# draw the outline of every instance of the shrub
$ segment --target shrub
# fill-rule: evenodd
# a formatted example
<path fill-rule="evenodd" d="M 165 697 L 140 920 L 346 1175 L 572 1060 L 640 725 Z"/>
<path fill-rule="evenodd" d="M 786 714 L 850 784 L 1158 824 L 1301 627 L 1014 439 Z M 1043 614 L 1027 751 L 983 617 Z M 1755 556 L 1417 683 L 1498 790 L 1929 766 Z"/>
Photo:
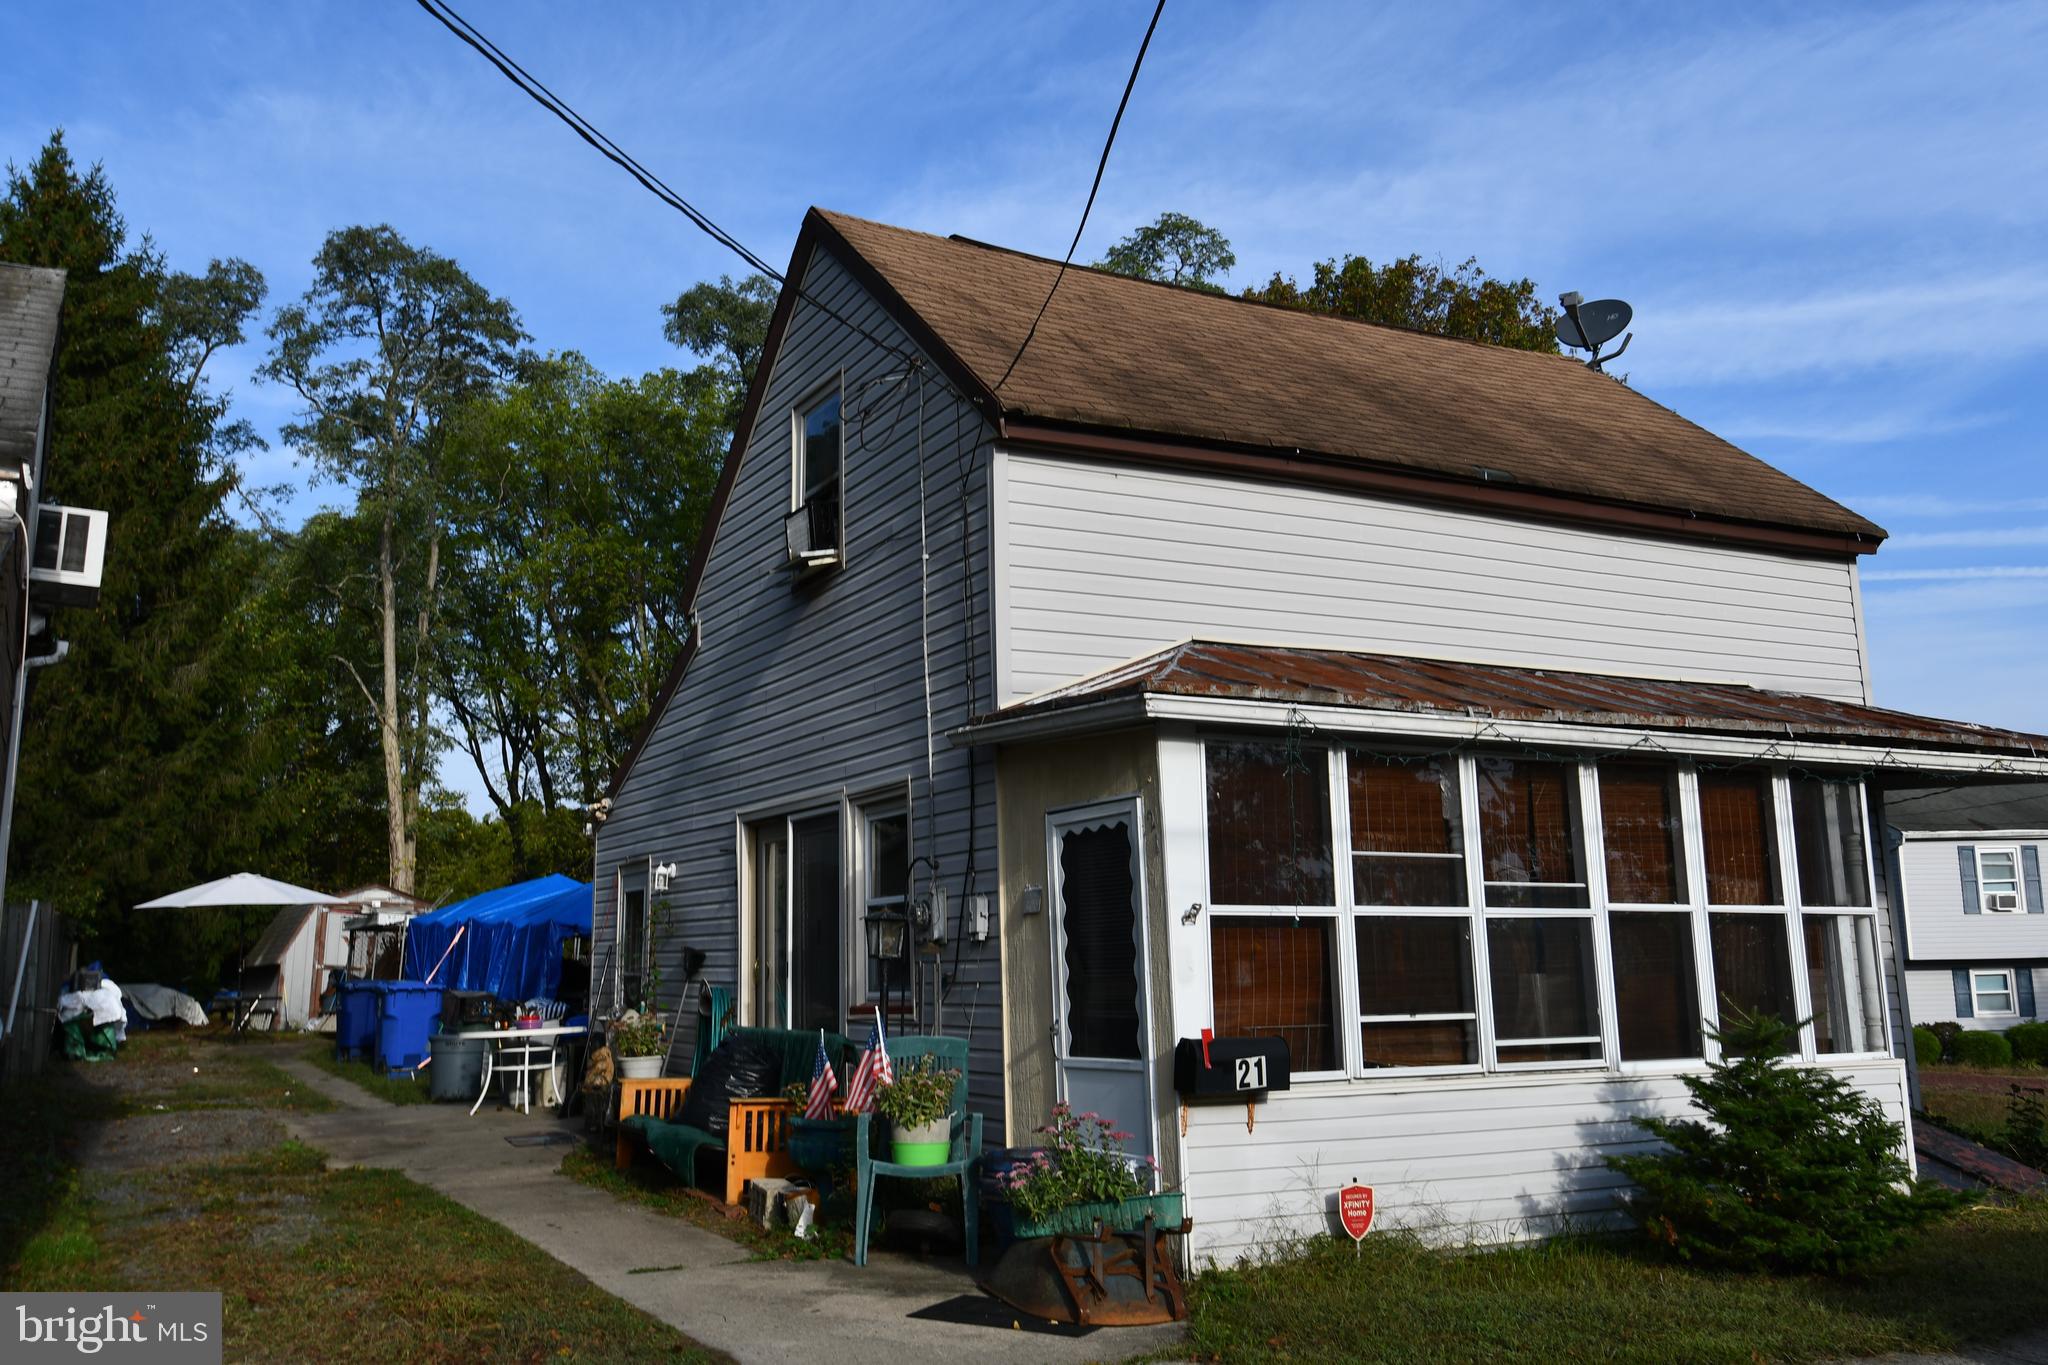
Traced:
<path fill-rule="evenodd" d="M 1944 1020 L 1929 1026 L 1942 1043 L 1944 1060 L 1955 1060 L 1953 1048 L 1955 1041 L 1964 1031 L 1960 1023 L 1952 1020 Z"/>
<path fill-rule="evenodd" d="M 1928 1182 L 1914 1182 L 1903 1156 L 1903 1129 L 1886 1118 L 1881 1105 L 1827 1070 L 1786 1062 L 1781 1056 L 1796 1027 L 1765 1015 L 1732 1019 L 1714 1033 L 1724 1056 L 1703 1075 L 1682 1078 L 1701 1117 L 1676 1120 L 1641 1118 L 1635 1124 L 1669 1145 L 1666 1151 L 1607 1159 L 1607 1164 L 1632 1179 L 1639 1189 L 1624 1202 L 1650 1239 L 1683 1259 L 1742 1268 L 1841 1272 L 1896 1248 L 1919 1226 L 1959 1205 L 1961 1197 Z"/>
<path fill-rule="evenodd" d="M 1923 1026 L 1915 1025 L 1912 1031 L 1915 1056 L 1919 1065 L 1924 1067 L 1937 1064 L 1942 1060 L 1943 1048 L 1940 1038 L 1932 1029 Z"/>
<path fill-rule="evenodd" d="M 2005 1036 L 2012 1050 L 2014 1061 L 2048 1065 L 2048 1022 L 2022 1023 L 2006 1031 Z"/>
<path fill-rule="evenodd" d="M 2044 1111 L 2042 1091 L 2034 1087 L 2015 1084 L 2010 1087 L 2007 1112 L 2001 1136 L 2001 1148 L 2014 1159 L 2038 1169 L 2048 1165 L 2048 1111 Z"/>
<path fill-rule="evenodd" d="M 2013 1059 L 2013 1049 L 2005 1037 L 1999 1033 L 1977 1030 L 1967 1030 L 1958 1035 L 1951 1049 L 1956 1062 L 1966 1065 L 1996 1067 L 2010 1065 Z"/>

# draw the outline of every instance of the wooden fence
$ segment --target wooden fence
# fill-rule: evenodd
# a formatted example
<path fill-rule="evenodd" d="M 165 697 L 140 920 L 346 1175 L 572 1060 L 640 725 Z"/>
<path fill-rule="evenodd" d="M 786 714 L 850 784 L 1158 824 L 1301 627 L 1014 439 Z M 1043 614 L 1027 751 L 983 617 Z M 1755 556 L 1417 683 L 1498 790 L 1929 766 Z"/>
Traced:
<path fill-rule="evenodd" d="M 0 1084 L 8 1085 L 39 1073 L 50 1055 L 56 1022 L 55 1007 L 60 985 L 72 968 L 73 945 L 68 923 L 44 902 L 0 906 L 0 1031 Z"/>

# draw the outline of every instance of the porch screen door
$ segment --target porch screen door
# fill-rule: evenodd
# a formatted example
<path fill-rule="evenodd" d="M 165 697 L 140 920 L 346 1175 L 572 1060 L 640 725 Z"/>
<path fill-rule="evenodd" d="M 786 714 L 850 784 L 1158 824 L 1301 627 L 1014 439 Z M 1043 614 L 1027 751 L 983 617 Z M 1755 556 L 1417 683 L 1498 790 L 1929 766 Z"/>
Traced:
<path fill-rule="evenodd" d="M 1134 1135 L 1127 1148 L 1134 1156 L 1153 1153 L 1148 988 L 1143 938 L 1143 879 L 1138 801 L 1134 798 L 1052 815 L 1048 821 L 1053 890 L 1053 977 L 1059 1094 L 1077 1112 L 1093 1111 Z"/>

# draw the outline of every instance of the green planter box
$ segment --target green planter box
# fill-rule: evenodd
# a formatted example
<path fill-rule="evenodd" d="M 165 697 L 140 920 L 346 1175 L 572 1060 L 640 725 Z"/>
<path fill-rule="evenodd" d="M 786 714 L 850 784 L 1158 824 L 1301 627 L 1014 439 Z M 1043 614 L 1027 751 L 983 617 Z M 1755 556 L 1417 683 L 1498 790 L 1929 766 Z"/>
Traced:
<path fill-rule="evenodd" d="M 856 1124 L 855 1117 L 812 1119 L 797 1116 L 789 1120 L 788 1152 L 799 1167 L 815 1176 L 826 1176 L 835 1167 L 852 1165 L 854 1161 L 853 1140 Z"/>
<path fill-rule="evenodd" d="M 1028 1220 L 1018 1213 L 1014 1220 L 1014 1234 L 1019 1239 L 1091 1234 L 1099 1221 L 1108 1231 L 1133 1232 L 1140 1230 L 1148 1213 L 1153 1215 L 1157 1228 L 1178 1229 L 1184 1219 L 1184 1200 L 1182 1191 L 1140 1196 L 1114 1203 L 1089 1203 L 1074 1205 L 1055 1211 L 1040 1220 Z"/>

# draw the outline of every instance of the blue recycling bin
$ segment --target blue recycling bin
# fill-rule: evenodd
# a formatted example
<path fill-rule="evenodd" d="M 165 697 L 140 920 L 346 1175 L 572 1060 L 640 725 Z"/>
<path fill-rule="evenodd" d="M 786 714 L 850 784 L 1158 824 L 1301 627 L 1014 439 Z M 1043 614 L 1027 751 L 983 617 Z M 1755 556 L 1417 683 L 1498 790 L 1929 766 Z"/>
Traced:
<path fill-rule="evenodd" d="M 379 1070 L 388 1074 L 415 1071 L 428 1054 L 428 1040 L 441 1009 L 443 987 L 410 981 L 381 982 L 380 1003 L 377 1023 L 375 1064 Z"/>
<path fill-rule="evenodd" d="M 381 988 L 388 982 L 352 981 L 344 982 L 337 993 L 336 1024 L 336 1054 L 338 1060 L 369 1060 L 375 1047 Z"/>

